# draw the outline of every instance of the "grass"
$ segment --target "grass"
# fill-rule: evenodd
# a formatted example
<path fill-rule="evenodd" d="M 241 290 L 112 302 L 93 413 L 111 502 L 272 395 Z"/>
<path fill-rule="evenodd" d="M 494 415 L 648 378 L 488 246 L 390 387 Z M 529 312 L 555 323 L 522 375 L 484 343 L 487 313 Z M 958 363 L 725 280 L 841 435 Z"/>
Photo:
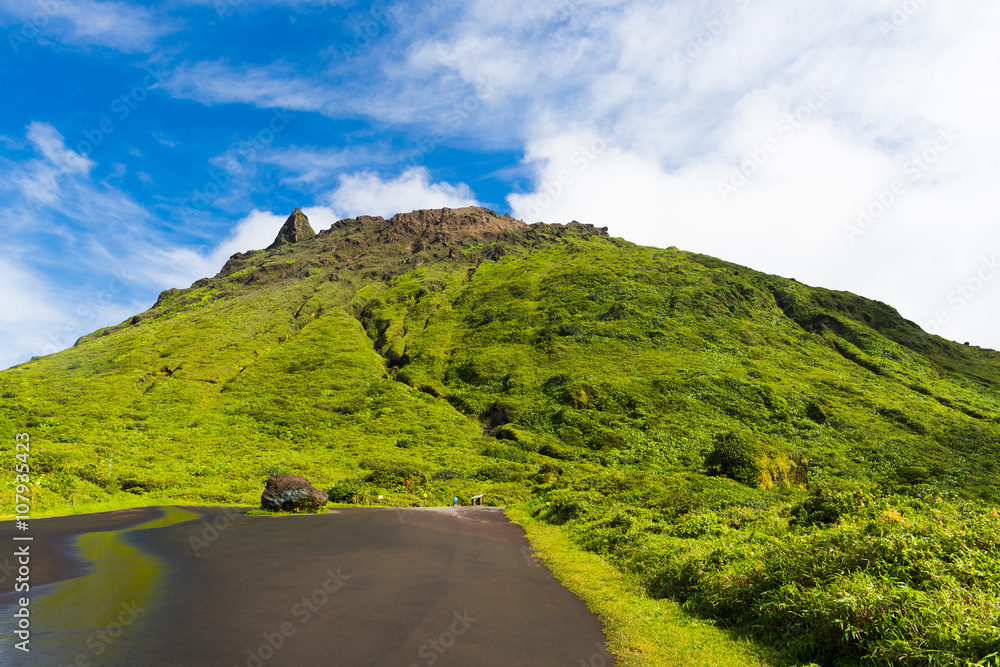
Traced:
<path fill-rule="evenodd" d="M 581 549 L 559 528 L 533 518 L 523 507 L 507 507 L 506 514 L 515 522 L 524 527 L 527 538 L 535 553 L 563 584 L 582 599 L 604 624 L 608 649 L 622 667 L 756 667 L 770 663 L 761 654 L 761 649 L 749 641 L 740 639 L 685 611 L 674 601 L 650 598 L 641 586 L 599 556 Z"/>
<path fill-rule="evenodd" d="M 151 497 L 145 496 L 140 498 L 130 494 L 122 494 L 121 496 L 102 500 L 76 500 L 51 506 L 38 510 L 32 509 L 30 516 L 35 519 L 84 514 L 115 511 L 140 507 L 161 506 L 174 506 L 179 504 L 176 499 Z M 9 520 L 15 518 L 13 513 L 0 514 L 0 520 Z"/>

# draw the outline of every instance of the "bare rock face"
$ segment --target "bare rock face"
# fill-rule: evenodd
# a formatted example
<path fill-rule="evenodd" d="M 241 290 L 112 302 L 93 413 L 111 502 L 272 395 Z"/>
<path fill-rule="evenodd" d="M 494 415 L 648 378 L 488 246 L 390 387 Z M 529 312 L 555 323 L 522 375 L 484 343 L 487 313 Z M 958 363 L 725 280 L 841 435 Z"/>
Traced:
<path fill-rule="evenodd" d="M 311 239 L 316 235 L 310 224 L 306 215 L 297 207 L 283 225 L 273 243 L 266 250 L 271 250 L 284 245 L 298 243 L 302 241 Z"/>
<path fill-rule="evenodd" d="M 467 239 L 481 240 L 495 237 L 505 232 L 523 230 L 528 226 L 524 223 L 509 216 L 499 216 L 492 210 L 480 207 L 466 207 L 457 209 L 448 208 L 427 210 L 420 210 L 397 214 L 388 220 L 384 234 L 386 240 L 393 241 L 416 237 L 426 243 L 445 243 Z"/>
<path fill-rule="evenodd" d="M 323 508 L 329 500 L 325 492 L 315 489 L 307 479 L 301 476 L 287 475 L 273 475 L 266 481 L 266 486 L 261 498 L 261 508 L 266 510 L 290 512 L 314 512 Z"/>
<path fill-rule="evenodd" d="M 508 215 L 499 215 L 494 211 L 480 207 L 466 207 L 455 209 L 448 208 L 421 210 L 397 214 L 387 220 L 379 216 L 361 216 L 357 218 L 341 220 L 334 224 L 333 230 L 342 230 L 346 228 L 363 232 L 370 243 L 397 244 L 401 242 L 408 244 L 413 251 L 435 244 L 446 244 L 468 240 L 481 241 L 494 239 L 507 232 L 522 231 L 530 228 L 525 223 Z"/>

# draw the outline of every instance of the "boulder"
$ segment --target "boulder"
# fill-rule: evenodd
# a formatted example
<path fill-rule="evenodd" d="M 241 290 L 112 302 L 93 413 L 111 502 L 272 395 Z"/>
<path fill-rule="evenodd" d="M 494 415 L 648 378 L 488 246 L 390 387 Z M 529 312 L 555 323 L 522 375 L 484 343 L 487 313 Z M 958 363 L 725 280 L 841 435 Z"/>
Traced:
<path fill-rule="evenodd" d="M 327 494 L 313 487 L 309 480 L 301 476 L 287 475 L 273 475 L 267 480 L 265 489 L 261 497 L 261 508 L 266 510 L 290 512 L 313 512 L 318 511 L 324 507 L 328 501 Z"/>

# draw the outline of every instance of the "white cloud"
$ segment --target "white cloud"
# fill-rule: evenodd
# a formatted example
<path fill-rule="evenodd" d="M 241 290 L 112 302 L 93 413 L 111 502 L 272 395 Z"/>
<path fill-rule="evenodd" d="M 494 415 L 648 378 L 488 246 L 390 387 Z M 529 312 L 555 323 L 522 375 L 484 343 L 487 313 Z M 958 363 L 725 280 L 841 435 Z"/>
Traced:
<path fill-rule="evenodd" d="M 37 40 L 46 41 L 54 38 L 67 44 L 88 46 L 92 45 L 105 46 L 128 53 L 151 51 L 159 37 L 178 29 L 179 23 L 145 7 L 117 2 L 99 2 L 92 0 L 0 0 L 0 9 L 22 23 L 12 25 L 13 30 L 8 34 L 8 40 L 17 51 L 24 44 Z"/>
<path fill-rule="evenodd" d="M 0 370 L 28 360 L 33 356 L 47 355 L 69 347 L 80 337 L 102 327 L 117 324 L 148 307 L 143 301 L 128 297 L 128 275 L 106 275 L 103 280 L 84 285 L 62 286 L 54 285 L 43 272 L 33 267 L 24 269 L 29 263 L 23 260 L 16 264 L 0 257 L 0 312 L 4 313 L 0 321 L 0 339 L 5 343 L 0 350 Z"/>
<path fill-rule="evenodd" d="M 386 160 L 386 152 L 375 147 L 357 148 L 334 148 L 320 149 L 304 147 L 293 147 L 285 149 L 277 149 L 260 156 L 259 161 L 280 167 L 286 174 L 282 179 L 282 183 L 305 186 L 325 186 L 336 180 L 337 176 L 347 168 L 362 164 L 371 164 Z"/>
<path fill-rule="evenodd" d="M 308 218 L 313 229 L 317 232 L 328 229 L 336 222 L 342 218 L 335 213 L 332 209 L 321 206 L 307 207 L 301 209 Z"/>
<path fill-rule="evenodd" d="M 88 174 L 94 164 L 88 157 L 76 153 L 66 148 L 64 139 L 61 134 L 50 125 L 33 121 L 27 128 L 27 138 L 53 166 L 59 168 L 66 173 L 75 173 Z"/>
<path fill-rule="evenodd" d="M 69 223 L 77 223 L 85 227 L 104 225 L 116 232 L 111 240 L 123 238 L 135 232 L 139 223 L 149 217 L 144 210 L 121 192 L 109 187 L 99 187 L 92 182 L 89 177 L 94 164 L 90 159 L 67 148 L 63 136 L 53 127 L 47 123 L 33 122 L 27 127 L 26 135 L 31 145 L 40 156 L 17 163 L 0 160 L 9 176 L 0 183 L 0 191 L 7 190 L 10 198 L 5 202 L 8 211 L 18 207 L 32 213 L 8 218 L 9 229 L 16 230 L 28 224 L 38 227 L 40 219 L 56 214 L 60 219 L 49 226 L 55 231 Z"/>
<path fill-rule="evenodd" d="M 265 66 L 246 66 L 232 67 L 226 58 L 177 67 L 163 84 L 165 89 L 176 97 L 195 100 L 209 105 L 236 103 L 252 104 L 259 107 L 287 109 L 299 111 L 322 111 L 338 99 L 335 91 L 319 82 L 297 74 L 293 66 L 283 63 L 275 63 Z"/>
<path fill-rule="evenodd" d="M 25 271 L 15 264 L 0 256 L 0 311 L 5 315 L 0 321 L 0 338 L 5 342 L 0 351 L 0 369 L 5 369 L 10 366 L 24 361 L 36 352 L 39 332 L 56 328 L 60 318 L 58 310 L 54 308 L 44 291 L 38 288 L 39 282 L 38 278 Z"/>
<path fill-rule="evenodd" d="M 229 234 L 220 242 L 212 247 L 199 250 L 191 247 L 168 246 L 156 253 L 155 264 L 157 268 L 157 282 L 163 285 L 186 286 L 200 278 L 213 276 L 218 273 L 230 256 L 236 253 L 262 249 L 268 246 L 273 242 L 287 215 L 280 215 L 253 209 L 249 214 L 234 224 Z"/>
<path fill-rule="evenodd" d="M 67 149 L 60 133 L 50 125 L 35 122 L 26 129 L 27 144 L 21 148 L 33 148 L 35 156 L 16 163 L 0 157 L 0 234 L 4 251 L 0 268 L 0 332 L 5 344 L 0 357 L 0 364 L 11 365 L 35 355 L 47 354 L 72 345 L 79 336 L 118 322 L 148 307 L 148 299 L 165 285 L 161 278 L 176 271 L 164 249 L 172 245 L 160 235 L 146 210 L 121 191 L 91 179 L 92 161 Z"/>
<path fill-rule="evenodd" d="M 367 118 L 383 123 L 399 124 L 436 137 L 435 142 L 474 137 L 475 143 L 508 142 L 503 131 L 511 126 L 502 116 L 491 112 L 497 87 L 489 75 L 467 81 L 451 75 L 441 80 L 441 69 L 404 63 L 397 66 L 393 59 L 406 59 L 405 45 L 386 38 L 386 43 L 363 49 L 361 55 L 348 59 L 336 58 L 328 64 L 326 71 L 302 73 L 292 63 L 278 62 L 266 64 L 231 64 L 228 58 L 188 63 L 177 67 L 164 81 L 163 88 L 176 98 L 193 100 L 206 105 L 245 104 L 266 108 L 320 113 L 332 118 Z"/>
<path fill-rule="evenodd" d="M 287 215 L 283 216 L 261 211 L 255 209 L 236 224 L 232 233 L 216 247 L 211 256 L 213 265 L 216 272 L 232 254 L 265 248 L 273 242 Z"/>
<path fill-rule="evenodd" d="M 455 185 L 447 183 L 431 183 L 428 170 L 422 166 L 406 169 L 398 178 L 387 180 L 372 172 L 364 172 L 340 176 L 338 187 L 326 197 L 326 202 L 339 218 L 354 217 L 360 215 L 379 215 L 387 218 L 397 213 L 420 209 L 455 208 L 478 205 L 474 195 L 468 186 L 463 183 Z"/>
<path fill-rule="evenodd" d="M 58 198 L 60 183 L 67 176 L 88 174 L 94 163 L 86 157 L 66 148 L 64 139 L 60 133 L 50 125 L 33 121 L 26 129 L 26 136 L 29 142 L 42 157 L 26 161 L 22 164 L 7 163 L 8 184 L 14 186 L 27 199 L 40 203 L 51 204 Z"/>
<path fill-rule="evenodd" d="M 533 191 L 508 198 L 515 216 L 558 222 L 574 219 L 611 227 L 611 233 L 655 246 L 676 245 L 823 286 L 849 290 L 893 304 L 908 318 L 948 336 L 1000 348 L 994 314 L 999 290 L 983 288 L 976 298 L 945 310 L 949 324 L 935 327 L 932 320 L 953 288 L 982 263 L 984 251 L 1000 250 L 996 228 L 1000 207 L 991 194 L 1000 172 L 994 157 L 1000 149 L 1000 127 L 990 115 L 1000 102 L 996 88 L 981 84 L 1000 68 L 1000 12 L 994 4 L 970 1 L 958 5 L 925 4 L 896 29 L 879 31 L 895 4 L 849 4 L 837 8 L 752 5 L 706 43 L 698 57 L 681 68 L 666 65 L 717 11 L 699 17 L 676 13 L 688 28 L 671 30 L 681 41 L 651 39 L 650 29 L 668 25 L 671 7 L 634 3 L 605 41 L 612 49 L 621 44 L 621 60 L 612 66 L 580 64 L 579 80 L 595 82 L 576 98 L 583 103 L 566 107 L 540 93 L 535 101 L 543 110 L 528 127 L 526 163 L 535 173 Z M 806 114 L 804 123 L 779 125 L 784 117 L 801 109 L 818 86 L 829 99 Z M 861 235 L 849 233 L 863 207 L 879 212 L 879 198 L 890 204 Z M 458 43 L 492 31 L 488 24 L 446 37 Z M 534 45 L 528 61 L 550 63 L 547 45 Z M 596 133 L 592 125 L 613 120 L 614 132 Z M 719 193 L 719 183 L 739 183 L 725 200 Z M 902 186 L 900 196 L 891 194 L 892 183 Z M 521 67 L 523 53 L 510 66 Z"/>

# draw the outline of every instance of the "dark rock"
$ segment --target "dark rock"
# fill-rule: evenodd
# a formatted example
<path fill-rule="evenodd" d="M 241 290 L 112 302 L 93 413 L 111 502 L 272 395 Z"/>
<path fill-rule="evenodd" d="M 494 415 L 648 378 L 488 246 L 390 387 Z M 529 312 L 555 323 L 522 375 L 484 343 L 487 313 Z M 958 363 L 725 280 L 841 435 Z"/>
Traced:
<path fill-rule="evenodd" d="M 221 276 L 228 276 L 242 268 L 243 261 L 251 255 L 240 252 L 237 252 L 229 258 L 218 275 Z"/>
<path fill-rule="evenodd" d="M 316 235 L 309 222 L 307 217 L 300 209 L 296 208 L 283 225 L 273 243 L 266 250 L 272 250 L 284 245 L 297 243 L 301 241 L 311 239 Z"/>
<path fill-rule="evenodd" d="M 515 415 L 515 408 L 507 404 L 495 402 L 483 413 L 479 416 L 484 432 L 488 432 L 513 422 Z"/>
<path fill-rule="evenodd" d="M 171 288 L 161 292 L 156 302 L 153 307 L 155 308 L 159 307 L 164 304 L 176 295 L 180 293 L 181 290 L 175 288 Z"/>
<path fill-rule="evenodd" d="M 307 479 L 301 476 L 287 475 L 273 475 L 267 480 L 265 489 L 261 498 L 261 507 L 266 510 L 290 512 L 314 512 L 323 508 L 328 501 L 327 494 L 313 487 Z"/>

